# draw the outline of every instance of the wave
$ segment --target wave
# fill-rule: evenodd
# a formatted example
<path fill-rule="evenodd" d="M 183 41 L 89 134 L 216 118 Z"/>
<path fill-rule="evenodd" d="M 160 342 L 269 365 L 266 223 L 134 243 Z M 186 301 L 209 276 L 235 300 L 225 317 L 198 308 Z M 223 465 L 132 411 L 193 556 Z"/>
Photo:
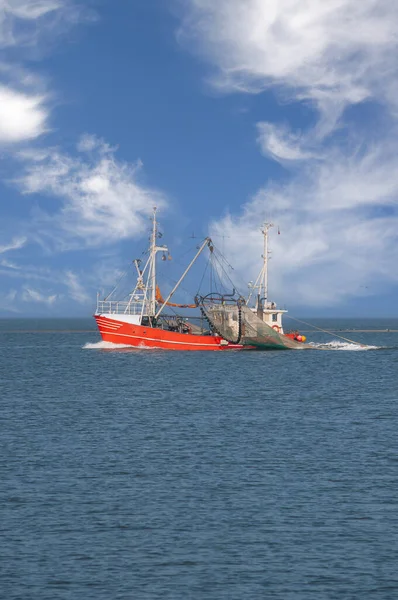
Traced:
<path fill-rule="evenodd" d="M 358 351 L 377 350 L 381 347 L 355 343 L 344 342 L 337 340 L 331 340 L 333 341 L 320 343 L 311 342 L 302 347 L 302 349 L 306 348 L 308 349 L 342 351 Z M 119 350 L 124 349 L 135 350 L 139 350 L 143 349 L 148 350 L 154 350 L 157 348 L 150 348 L 143 346 L 136 347 L 126 344 L 120 344 L 104 341 L 98 341 L 100 342 L 91 343 L 87 342 L 82 348 L 84 349 L 97 350 Z"/>
<path fill-rule="evenodd" d="M 329 342 L 319 343 L 312 342 L 308 343 L 308 347 L 315 349 L 326 350 L 349 351 L 360 351 L 377 350 L 381 348 L 377 346 L 356 343 L 352 342 L 344 342 L 337 340 L 333 340 Z"/>
<path fill-rule="evenodd" d="M 106 349 L 107 350 L 115 349 L 115 350 L 119 349 L 128 348 L 132 349 L 132 345 L 122 344 L 118 344 L 110 342 L 104 341 L 100 341 L 95 343 L 91 343 L 87 342 L 88 343 L 84 344 L 83 349 L 87 349 L 102 350 Z"/>

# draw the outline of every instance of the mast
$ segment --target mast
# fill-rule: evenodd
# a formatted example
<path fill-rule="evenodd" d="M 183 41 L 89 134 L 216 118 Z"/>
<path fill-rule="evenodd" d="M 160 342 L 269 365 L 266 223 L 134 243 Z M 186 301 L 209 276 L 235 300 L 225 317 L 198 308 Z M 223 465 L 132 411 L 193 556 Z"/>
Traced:
<path fill-rule="evenodd" d="M 157 245 L 157 241 L 162 235 L 158 230 L 156 217 L 157 207 L 153 207 L 152 230 L 150 237 L 150 242 L 148 252 L 149 256 L 143 270 L 140 269 L 140 260 L 133 260 L 137 273 L 137 282 L 133 291 L 130 295 L 130 299 L 127 305 L 126 312 L 135 301 L 141 303 L 141 317 L 146 316 L 153 317 L 157 319 L 185 277 L 188 272 L 203 250 L 206 245 L 211 246 L 211 238 L 205 238 L 194 258 L 188 266 L 166 299 L 157 311 L 156 288 L 156 256 L 158 252 L 168 253 L 168 247 Z"/>
<path fill-rule="evenodd" d="M 153 223 L 151 241 L 151 305 L 151 314 L 154 315 L 156 311 L 156 246 L 157 230 L 157 226 L 156 215 L 157 207 L 153 207 Z"/>
<path fill-rule="evenodd" d="M 264 238 L 263 268 L 262 271 L 262 280 L 260 285 L 259 294 L 259 301 L 263 300 L 265 305 L 266 305 L 268 298 L 268 259 L 269 255 L 268 246 L 268 235 L 269 229 L 274 225 L 271 223 L 264 223 L 262 231 Z"/>
<path fill-rule="evenodd" d="M 157 207 L 153 207 L 153 211 L 152 222 L 153 220 L 152 231 L 150 241 L 148 265 L 148 273 L 147 282 L 145 290 L 145 297 L 149 299 L 149 316 L 154 316 L 156 312 L 156 256 L 158 252 L 168 252 L 167 246 L 157 246 L 157 238 L 162 236 L 158 231 L 156 216 Z M 143 273 L 141 275 L 145 272 L 146 268 L 145 266 Z"/>
<path fill-rule="evenodd" d="M 262 258 L 263 258 L 263 264 L 260 272 L 254 284 L 250 283 L 249 286 L 250 292 L 247 301 L 249 303 L 256 289 L 256 302 L 255 306 L 256 310 L 261 310 L 266 307 L 268 296 L 268 260 L 269 256 L 268 243 L 268 233 L 270 228 L 274 226 L 272 223 L 264 223 L 261 231 L 264 239 L 263 243 L 264 243 Z"/>

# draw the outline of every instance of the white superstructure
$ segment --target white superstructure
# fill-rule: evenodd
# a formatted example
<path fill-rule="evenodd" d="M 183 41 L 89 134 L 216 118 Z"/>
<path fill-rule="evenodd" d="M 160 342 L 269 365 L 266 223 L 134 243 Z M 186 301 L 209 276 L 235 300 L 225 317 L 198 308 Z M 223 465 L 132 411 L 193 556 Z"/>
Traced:
<path fill-rule="evenodd" d="M 252 301 L 256 300 L 252 309 L 265 323 L 277 331 L 283 334 L 282 315 L 288 311 L 282 309 L 278 309 L 276 303 L 268 301 L 268 262 L 269 258 L 268 241 L 268 234 L 270 229 L 274 226 L 273 223 L 264 223 L 262 230 L 264 240 L 263 257 L 263 264 L 259 274 L 254 284 L 250 283 L 249 286 L 250 291 L 247 300 L 248 307 Z"/>

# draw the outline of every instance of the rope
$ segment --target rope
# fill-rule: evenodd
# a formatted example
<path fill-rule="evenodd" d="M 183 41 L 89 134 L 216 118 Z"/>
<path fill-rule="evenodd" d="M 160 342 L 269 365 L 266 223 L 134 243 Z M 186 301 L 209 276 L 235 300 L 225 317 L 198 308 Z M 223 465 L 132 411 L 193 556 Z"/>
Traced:
<path fill-rule="evenodd" d="M 234 269 L 230 263 L 227 260 L 221 251 L 217 248 L 217 250 L 215 247 L 215 249 L 220 256 L 222 260 L 226 263 L 231 270 L 235 270 Z"/>
<path fill-rule="evenodd" d="M 197 294 L 195 295 L 198 295 L 201 289 L 202 284 L 208 268 L 210 262 L 210 258 L 212 257 L 209 257 L 207 261 L 206 266 L 203 273 L 201 280 L 198 287 Z"/>
<path fill-rule="evenodd" d="M 214 254 L 213 252 L 214 260 L 220 267 L 222 273 L 225 277 L 233 289 L 236 289 L 234 284 L 228 274 L 221 261 L 218 256 L 218 254 L 220 254 L 222 258 L 226 262 L 228 266 L 230 266 L 229 264 L 224 258 L 219 251 L 215 249 Z M 220 275 L 218 275 L 219 277 L 221 287 L 224 287 L 223 282 Z M 214 270 L 216 270 L 215 267 Z"/>
<path fill-rule="evenodd" d="M 117 281 L 116 285 L 114 287 L 110 293 L 104 298 L 104 301 L 108 301 L 108 300 L 116 290 L 118 287 L 123 278 L 127 275 L 128 269 L 126 269 L 121 275 Z M 124 298 L 128 296 L 130 294 L 126 293 L 128 294 L 125 294 Z M 131 265 L 128 266 L 131 267 Z"/>
<path fill-rule="evenodd" d="M 337 333 L 329 331 L 325 329 L 323 329 L 305 321 L 292 317 L 289 315 L 285 315 L 287 319 L 288 318 L 299 323 L 301 323 L 308 326 L 320 331 L 328 334 L 332 336 L 337 337 L 345 341 L 356 344 L 362 347 L 366 347 L 366 345 L 354 340 L 345 337 L 337 334 Z"/>

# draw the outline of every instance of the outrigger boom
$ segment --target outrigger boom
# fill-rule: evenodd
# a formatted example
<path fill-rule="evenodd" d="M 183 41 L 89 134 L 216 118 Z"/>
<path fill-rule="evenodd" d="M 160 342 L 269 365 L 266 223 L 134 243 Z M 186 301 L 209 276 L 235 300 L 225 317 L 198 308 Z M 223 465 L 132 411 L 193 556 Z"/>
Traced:
<path fill-rule="evenodd" d="M 167 304 L 170 300 L 179 286 L 182 282 L 187 274 L 194 264 L 206 246 L 206 245 L 210 247 L 211 243 L 211 240 L 208 236 L 203 242 L 195 256 L 190 263 L 174 287 L 167 297 L 166 299 L 156 314 L 155 319 L 159 317 L 163 309 Z"/>

